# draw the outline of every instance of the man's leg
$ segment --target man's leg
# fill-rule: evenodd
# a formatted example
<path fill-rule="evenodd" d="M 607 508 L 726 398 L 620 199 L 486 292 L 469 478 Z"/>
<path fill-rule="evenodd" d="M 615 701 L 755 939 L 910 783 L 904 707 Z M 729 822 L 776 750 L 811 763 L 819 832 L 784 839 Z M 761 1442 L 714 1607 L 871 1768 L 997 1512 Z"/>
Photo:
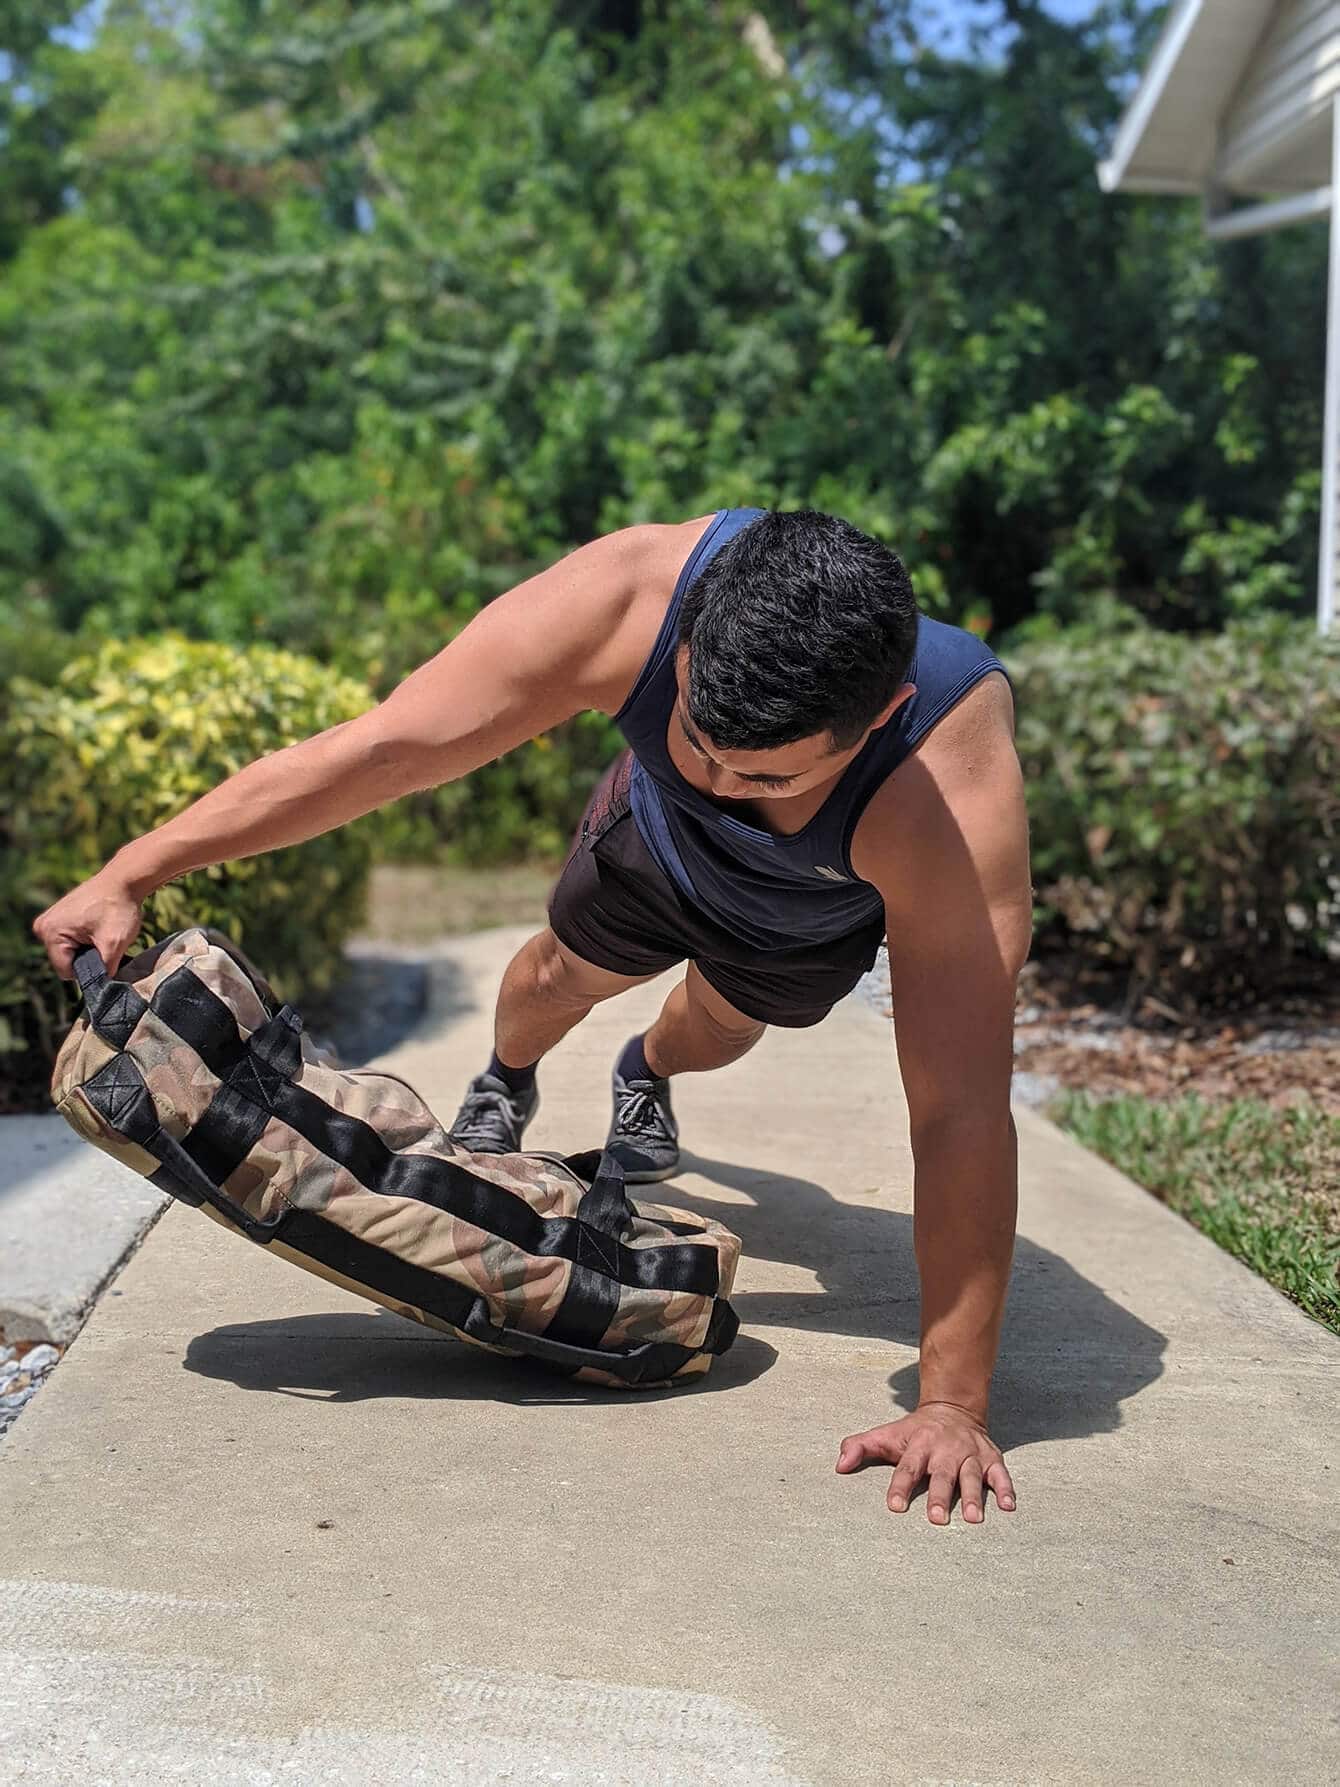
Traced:
<path fill-rule="evenodd" d="M 767 1025 L 737 1010 L 707 980 L 692 961 L 683 980 L 670 992 L 655 1023 L 642 1035 L 629 1039 L 616 1065 L 613 1078 L 614 1114 L 606 1145 L 622 1163 L 629 1183 L 663 1180 L 677 1170 L 679 1162 L 678 1129 L 670 1102 L 669 1078 L 676 1073 L 712 1070 L 738 1059 L 758 1042 Z"/>
<path fill-rule="evenodd" d="M 586 962 L 546 928 L 521 947 L 504 973 L 495 1009 L 494 1054 L 487 1068 L 473 1080 L 449 1133 L 453 1139 L 478 1152 L 512 1152 L 520 1147 L 522 1134 L 539 1105 L 535 1069 L 541 1058 L 599 1002 L 653 977 L 663 969 L 640 975 L 623 975 Z"/>
<path fill-rule="evenodd" d="M 739 1012 L 707 981 L 693 962 L 689 964 L 685 978 L 669 993 L 659 1016 L 642 1038 L 646 1061 L 654 1076 L 665 1079 L 677 1073 L 708 1070 L 729 1064 L 754 1047 L 768 1026 Z"/>
<path fill-rule="evenodd" d="M 528 941 L 513 958 L 502 979 L 495 1014 L 495 1052 L 499 1061 L 517 1070 L 533 1066 L 588 1014 L 594 1005 L 655 977 L 654 973 L 636 976 L 618 974 L 583 961 L 547 928 Z"/>

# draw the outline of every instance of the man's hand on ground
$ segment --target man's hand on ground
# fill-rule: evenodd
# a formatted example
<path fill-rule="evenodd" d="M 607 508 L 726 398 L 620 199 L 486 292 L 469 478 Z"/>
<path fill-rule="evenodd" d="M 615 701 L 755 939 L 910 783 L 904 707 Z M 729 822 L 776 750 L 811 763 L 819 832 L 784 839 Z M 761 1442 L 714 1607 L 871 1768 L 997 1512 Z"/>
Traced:
<path fill-rule="evenodd" d="M 886 1499 L 891 1512 L 905 1512 L 918 1485 L 929 1476 L 928 1518 L 935 1524 L 947 1524 L 956 1486 L 961 1492 L 964 1519 L 977 1524 L 984 1519 L 987 1487 L 995 1493 L 998 1505 L 1008 1511 L 1015 1507 L 1014 1487 L 1002 1455 L 975 1416 L 951 1403 L 929 1401 L 902 1419 L 843 1438 L 835 1470 L 845 1474 L 879 1463 L 896 1465 Z"/>

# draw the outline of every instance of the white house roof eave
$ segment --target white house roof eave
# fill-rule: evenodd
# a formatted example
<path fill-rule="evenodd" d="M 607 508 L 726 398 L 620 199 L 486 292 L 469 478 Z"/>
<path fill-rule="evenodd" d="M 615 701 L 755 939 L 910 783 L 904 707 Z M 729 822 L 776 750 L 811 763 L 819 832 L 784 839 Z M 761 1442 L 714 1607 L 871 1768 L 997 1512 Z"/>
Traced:
<path fill-rule="evenodd" d="M 1201 191 L 1213 160 L 1216 124 L 1239 84 L 1250 55 L 1270 21 L 1273 0 L 1174 0 L 1149 65 L 1119 124 L 1109 156 L 1097 165 L 1098 180 L 1105 191 L 1192 193 Z"/>

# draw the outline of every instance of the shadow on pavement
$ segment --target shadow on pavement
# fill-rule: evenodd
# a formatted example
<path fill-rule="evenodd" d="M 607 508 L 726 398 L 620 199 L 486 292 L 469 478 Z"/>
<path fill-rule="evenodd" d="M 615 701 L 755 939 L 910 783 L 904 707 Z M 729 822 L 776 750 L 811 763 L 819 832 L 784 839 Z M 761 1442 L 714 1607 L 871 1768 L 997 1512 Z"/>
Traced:
<path fill-rule="evenodd" d="M 640 1400 L 736 1388 L 763 1374 L 777 1359 L 777 1351 L 750 1328 L 778 1326 L 918 1348 L 919 1294 L 910 1215 L 836 1200 L 815 1182 L 688 1154 L 684 1171 L 757 1200 L 751 1204 L 717 1200 L 681 1182 L 673 1183 L 673 1201 L 722 1221 L 741 1236 L 746 1259 L 767 1259 L 813 1271 L 821 1289 L 738 1291 L 731 1298 L 743 1325 L 735 1346 L 705 1376 L 668 1389 L 634 1392 Z M 532 1362 L 498 1358 L 383 1310 L 281 1318 L 219 1327 L 190 1341 L 184 1368 L 252 1390 L 345 1402 L 381 1397 L 497 1400 L 526 1405 L 597 1402 L 629 1393 L 564 1381 Z M 1039 1440 L 1080 1437 L 1121 1427 L 1121 1404 L 1161 1376 L 1166 1336 L 1131 1314 L 1054 1253 L 1019 1236 L 992 1399 L 991 1435 L 1005 1451 Z M 904 1409 L 915 1407 L 918 1373 L 914 1358 L 888 1378 L 891 1394 Z"/>
<path fill-rule="evenodd" d="M 436 1333 L 388 1311 L 371 1310 L 225 1325 L 195 1337 L 188 1345 L 183 1368 L 208 1377 L 227 1380 L 244 1389 L 344 1403 L 384 1397 L 498 1401 L 520 1405 L 589 1404 L 628 1398 L 643 1402 L 737 1387 L 761 1375 L 777 1359 L 774 1347 L 742 1333 L 728 1353 L 714 1361 L 708 1373 L 668 1388 L 630 1391 L 566 1381 L 532 1361 L 506 1359 Z"/>
<path fill-rule="evenodd" d="M 732 1298 L 745 1332 L 754 1324 L 808 1329 L 918 1348 L 919 1294 L 910 1214 L 840 1202 L 815 1182 L 685 1153 L 683 1170 L 755 1199 L 755 1204 L 725 1203 L 675 1182 L 674 1201 L 723 1222 L 741 1236 L 746 1258 L 767 1259 L 808 1269 L 819 1279 L 822 1291 L 740 1291 Z M 1126 1310 L 1072 1268 L 1064 1258 L 1020 1235 L 1016 1241 L 1011 1285 L 992 1395 L 991 1435 L 1004 1450 L 1033 1442 L 1115 1430 L 1121 1426 L 1121 1403 L 1159 1378 L 1167 1337 Z M 904 1409 L 915 1407 L 919 1372 L 913 1360 L 890 1376 L 890 1388 Z"/>
<path fill-rule="evenodd" d="M 306 1030 L 319 1045 L 333 1047 L 342 1067 L 360 1067 L 391 1051 L 413 1033 L 427 1012 L 431 992 L 434 1024 L 448 1023 L 477 1009 L 465 976 L 455 961 L 363 944 L 348 949 L 346 972 L 326 994 L 302 1002 Z"/>

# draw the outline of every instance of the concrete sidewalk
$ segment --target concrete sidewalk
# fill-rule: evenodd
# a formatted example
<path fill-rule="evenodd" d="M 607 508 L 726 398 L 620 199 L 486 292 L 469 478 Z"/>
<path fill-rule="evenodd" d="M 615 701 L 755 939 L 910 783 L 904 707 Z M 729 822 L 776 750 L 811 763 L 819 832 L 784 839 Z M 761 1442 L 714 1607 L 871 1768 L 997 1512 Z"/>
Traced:
<path fill-rule="evenodd" d="M 815 1033 L 772 1032 L 744 1062 L 676 1085 L 691 1170 L 653 1195 L 721 1216 L 744 1237 L 738 1344 L 700 1386 L 636 1395 L 566 1387 L 379 1313 L 173 1206 L 156 1226 L 0 1452 L 0 1777 L 6 1783 L 572 1783 L 827 1787 L 831 1783 L 1275 1783 L 1336 1778 L 1340 1343 L 1121 1176 L 1021 1110 L 1021 1233 L 992 1421 L 1020 1494 L 1018 1512 L 936 1530 L 920 1497 L 903 1517 L 886 1512 L 887 1470 L 836 1476 L 838 1441 L 915 1401 L 917 1316 L 909 1157 L 888 1025 L 853 999 Z M 389 1061 L 447 1117 L 487 1052 L 493 994 L 514 930 L 466 939 L 437 965 L 430 1013 Z M 603 1139 L 612 1052 L 658 1005 L 659 984 L 599 1010 L 546 1064 L 533 1145 L 573 1149 Z"/>
<path fill-rule="evenodd" d="M 167 1202 L 146 1180 L 127 1172 L 114 1160 L 91 1149 L 59 1115 L 52 1113 L 0 1117 L 0 1330 L 9 1341 L 36 1339 L 65 1345 L 76 1335 L 99 1292 Z"/>

